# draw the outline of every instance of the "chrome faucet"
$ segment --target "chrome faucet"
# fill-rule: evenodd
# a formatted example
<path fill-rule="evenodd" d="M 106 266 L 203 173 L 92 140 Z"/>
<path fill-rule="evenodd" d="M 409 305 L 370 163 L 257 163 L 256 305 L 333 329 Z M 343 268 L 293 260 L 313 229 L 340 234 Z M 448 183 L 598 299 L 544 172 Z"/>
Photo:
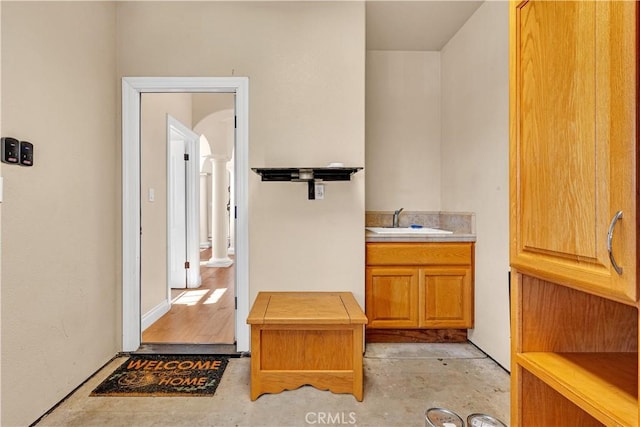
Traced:
<path fill-rule="evenodd" d="M 401 208 L 395 211 L 394 210 L 393 219 L 393 228 L 398 228 L 399 226 L 399 215 L 403 210 L 405 208 Z"/>

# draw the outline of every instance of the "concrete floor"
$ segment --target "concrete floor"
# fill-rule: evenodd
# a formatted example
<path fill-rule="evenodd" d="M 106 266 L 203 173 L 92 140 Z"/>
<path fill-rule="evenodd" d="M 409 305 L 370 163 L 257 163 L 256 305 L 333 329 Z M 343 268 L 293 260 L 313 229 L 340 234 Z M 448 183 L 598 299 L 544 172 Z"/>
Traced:
<path fill-rule="evenodd" d="M 250 358 L 238 358 L 230 360 L 217 391 L 213 397 L 89 397 L 90 392 L 124 361 L 124 357 L 113 361 L 39 422 L 38 426 L 255 426 L 295 426 L 346 425 L 390 427 L 425 426 L 424 411 L 432 407 L 441 407 L 454 411 L 465 420 L 472 413 L 483 413 L 498 418 L 508 425 L 510 377 L 506 371 L 471 344 L 367 344 L 364 362 L 364 401 L 358 403 L 352 395 L 320 391 L 308 386 L 276 394 L 266 394 L 252 402 L 249 397 L 250 381 Z"/>

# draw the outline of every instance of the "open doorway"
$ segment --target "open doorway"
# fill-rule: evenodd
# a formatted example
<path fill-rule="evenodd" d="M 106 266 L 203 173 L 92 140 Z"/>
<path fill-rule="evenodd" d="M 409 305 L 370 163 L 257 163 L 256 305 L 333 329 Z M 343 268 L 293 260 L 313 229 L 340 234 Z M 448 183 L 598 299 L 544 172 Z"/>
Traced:
<path fill-rule="evenodd" d="M 144 197 L 149 197 L 148 190 L 143 190 L 141 179 L 141 109 L 142 95 L 147 93 L 168 94 L 187 94 L 192 97 L 200 93 L 222 93 L 235 95 L 235 109 L 233 133 L 236 143 L 233 153 L 233 172 L 229 174 L 233 180 L 235 192 L 233 201 L 229 203 L 229 212 L 234 212 L 232 218 L 234 242 L 233 255 L 235 294 L 233 298 L 235 312 L 233 326 L 237 352 L 249 351 L 249 330 L 245 320 L 249 310 L 248 257 L 248 201 L 247 192 L 248 158 L 248 78 L 154 78 L 136 77 L 123 79 L 123 351 L 136 351 L 140 348 L 143 322 L 142 293 L 142 252 L 143 240 L 140 233 L 142 224 L 141 203 Z M 166 244 L 152 245 L 155 250 L 165 252 L 150 258 L 158 263 L 166 259 Z M 212 301 L 221 295 L 216 295 L 205 300 Z M 160 275 L 167 270 L 154 269 Z M 216 258 L 211 256 L 206 265 Z M 158 191 L 154 195 L 157 201 Z M 146 234 L 142 227 L 142 235 Z"/>
<path fill-rule="evenodd" d="M 232 178 L 235 142 L 234 121 L 235 95 L 226 93 L 144 93 L 141 97 L 141 184 L 142 188 L 141 211 L 141 301 L 142 345 L 174 344 L 189 345 L 214 344 L 235 345 L 235 266 L 233 260 L 234 229 L 230 209 L 235 191 Z M 164 247 L 166 264 L 162 263 Z"/>

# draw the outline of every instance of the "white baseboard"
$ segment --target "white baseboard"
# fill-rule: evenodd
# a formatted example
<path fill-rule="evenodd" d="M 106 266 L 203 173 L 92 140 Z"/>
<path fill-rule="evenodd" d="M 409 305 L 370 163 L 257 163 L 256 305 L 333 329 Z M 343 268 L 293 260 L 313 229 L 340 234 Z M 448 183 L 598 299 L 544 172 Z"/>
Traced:
<path fill-rule="evenodd" d="M 159 304 L 151 310 L 143 315 L 141 321 L 141 330 L 143 331 L 145 330 L 159 319 L 171 309 L 171 305 L 168 301 L 164 301 Z"/>

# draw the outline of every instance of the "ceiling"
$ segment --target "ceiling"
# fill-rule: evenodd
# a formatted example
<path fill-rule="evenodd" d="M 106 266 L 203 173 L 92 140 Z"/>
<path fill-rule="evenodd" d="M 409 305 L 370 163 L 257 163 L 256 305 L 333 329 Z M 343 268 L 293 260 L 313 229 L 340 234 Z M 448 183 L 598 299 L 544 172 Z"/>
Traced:
<path fill-rule="evenodd" d="M 482 0 L 465 1 L 461 0 L 432 0 L 404 1 L 366 0 L 366 49 L 371 50 L 392 50 L 439 51 L 462 26 L 484 1 Z"/>

